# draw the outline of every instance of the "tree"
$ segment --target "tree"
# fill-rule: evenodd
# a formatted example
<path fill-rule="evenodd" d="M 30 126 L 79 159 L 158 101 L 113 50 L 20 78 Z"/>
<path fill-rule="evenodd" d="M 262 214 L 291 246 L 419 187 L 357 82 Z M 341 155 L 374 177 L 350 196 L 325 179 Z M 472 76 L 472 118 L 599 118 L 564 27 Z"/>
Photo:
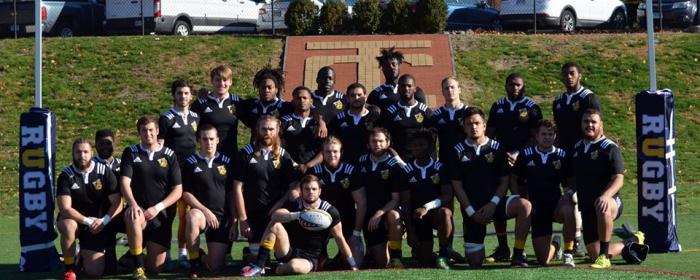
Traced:
<path fill-rule="evenodd" d="M 382 31 L 398 34 L 412 33 L 414 29 L 412 20 L 413 14 L 413 10 L 408 1 L 406 0 L 391 0 L 383 12 L 381 22 L 382 20 Z"/>
<path fill-rule="evenodd" d="M 322 6 L 319 20 L 321 30 L 323 34 L 339 34 L 346 33 L 350 26 L 351 21 L 349 13 L 348 13 L 346 4 L 340 0 L 329 0 Z"/>
<path fill-rule="evenodd" d="M 427 33 L 438 33 L 444 31 L 447 24 L 447 3 L 443 0 L 419 0 L 416 7 L 417 26 L 420 32 Z"/>
<path fill-rule="evenodd" d="M 354 25 L 357 30 L 359 34 L 372 34 L 378 31 L 380 26 L 380 21 L 382 16 L 382 12 L 380 4 L 380 0 L 360 0 L 353 6 L 353 17 Z"/>
<path fill-rule="evenodd" d="M 318 29 L 314 28 L 318 19 L 318 7 L 310 0 L 295 0 L 291 2 L 285 15 L 285 23 L 288 28 L 288 33 L 291 35 L 311 35 L 317 33 Z"/>

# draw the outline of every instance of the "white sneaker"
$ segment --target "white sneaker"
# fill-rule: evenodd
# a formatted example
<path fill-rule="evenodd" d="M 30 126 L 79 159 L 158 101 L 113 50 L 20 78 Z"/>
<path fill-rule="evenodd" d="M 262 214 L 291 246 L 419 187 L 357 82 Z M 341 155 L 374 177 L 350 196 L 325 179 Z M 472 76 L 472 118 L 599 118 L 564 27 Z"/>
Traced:
<path fill-rule="evenodd" d="M 562 258 L 562 244 L 561 236 L 557 235 L 555 235 L 551 243 L 555 248 L 555 253 L 553 257 L 553 260 L 561 260 Z"/>
<path fill-rule="evenodd" d="M 563 256 L 563 265 L 566 267 L 575 267 L 575 264 L 573 255 L 569 253 L 564 253 Z"/>

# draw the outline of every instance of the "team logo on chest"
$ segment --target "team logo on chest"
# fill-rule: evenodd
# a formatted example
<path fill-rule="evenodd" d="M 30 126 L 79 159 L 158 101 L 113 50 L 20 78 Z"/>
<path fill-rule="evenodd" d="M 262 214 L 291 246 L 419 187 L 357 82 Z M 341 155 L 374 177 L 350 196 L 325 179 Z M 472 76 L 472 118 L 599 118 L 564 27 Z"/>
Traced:
<path fill-rule="evenodd" d="M 168 167 L 168 163 L 166 159 L 164 158 L 160 158 L 162 159 L 158 159 L 158 162 L 161 168 L 166 168 Z"/>
<path fill-rule="evenodd" d="M 580 107 L 579 101 L 575 101 L 572 105 L 574 111 L 579 111 Z"/>
<path fill-rule="evenodd" d="M 529 118 L 529 114 L 527 108 L 523 108 L 519 110 L 519 117 L 522 122 L 526 122 Z"/>
<path fill-rule="evenodd" d="M 336 109 L 338 110 L 342 110 L 343 108 L 343 104 L 341 100 L 338 100 L 333 103 Z"/>
<path fill-rule="evenodd" d="M 350 183 L 349 178 L 346 178 L 340 181 L 340 182 L 343 188 L 344 189 L 348 189 L 350 187 Z"/>
<path fill-rule="evenodd" d="M 278 159 L 274 159 L 272 162 L 274 169 L 280 169 L 281 165 L 281 161 Z"/>
<path fill-rule="evenodd" d="M 94 185 L 94 189 L 98 191 L 101 191 L 102 190 L 102 186 L 103 186 L 101 181 L 102 180 L 98 179 L 92 184 Z"/>
<path fill-rule="evenodd" d="M 431 178 L 433 184 L 439 184 L 440 182 L 440 178 L 439 174 L 434 174 Z"/>
<path fill-rule="evenodd" d="M 389 177 L 389 170 L 387 169 L 385 170 L 383 170 L 379 173 L 381 173 L 381 177 L 383 180 L 387 180 Z"/>
<path fill-rule="evenodd" d="M 599 156 L 598 151 L 594 151 L 590 153 L 590 158 L 593 160 L 597 160 Z"/>
<path fill-rule="evenodd" d="M 495 158 L 494 154 L 490 152 L 490 153 L 485 154 L 484 157 L 488 163 L 493 163 L 495 159 Z"/>
<path fill-rule="evenodd" d="M 416 122 L 419 123 L 423 123 L 424 119 L 424 116 L 422 114 L 419 114 L 415 115 Z"/>
<path fill-rule="evenodd" d="M 555 160 L 557 161 L 553 161 L 552 164 L 555 170 L 560 170 L 561 168 L 561 161 L 559 160 Z"/>
<path fill-rule="evenodd" d="M 227 107 L 230 114 L 235 114 L 236 110 L 235 106 L 232 105 L 228 105 Z"/>
<path fill-rule="evenodd" d="M 197 131 L 197 123 L 196 122 L 192 122 L 192 124 L 191 125 L 194 131 Z"/>
<path fill-rule="evenodd" d="M 225 176 L 227 172 L 225 166 L 221 165 L 222 166 L 218 166 L 217 169 L 220 175 Z"/>

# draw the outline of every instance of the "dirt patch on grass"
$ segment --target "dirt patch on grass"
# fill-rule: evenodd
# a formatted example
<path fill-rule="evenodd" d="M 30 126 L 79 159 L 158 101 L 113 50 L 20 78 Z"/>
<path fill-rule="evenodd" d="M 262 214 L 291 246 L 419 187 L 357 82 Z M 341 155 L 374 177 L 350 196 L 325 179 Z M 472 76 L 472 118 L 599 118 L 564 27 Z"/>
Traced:
<path fill-rule="evenodd" d="M 483 91 L 483 90 L 477 83 L 477 82 L 472 79 L 470 79 L 460 78 L 459 81 L 462 94 L 462 98 L 467 104 L 471 104 L 474 99 L 475 94 L 476 94 Z"/>
<path fill-rule="evenodd" d="M 498 72 L 502 71 L 511 70 L 517 66 L 519 66 L 527 64 L 528 60 L 526 57 L 514 57 L 510 56 L 512 57 L 507 57 L 499 59 L 500 60 L 492 61 L 491 63 L 494 69 Z"/>

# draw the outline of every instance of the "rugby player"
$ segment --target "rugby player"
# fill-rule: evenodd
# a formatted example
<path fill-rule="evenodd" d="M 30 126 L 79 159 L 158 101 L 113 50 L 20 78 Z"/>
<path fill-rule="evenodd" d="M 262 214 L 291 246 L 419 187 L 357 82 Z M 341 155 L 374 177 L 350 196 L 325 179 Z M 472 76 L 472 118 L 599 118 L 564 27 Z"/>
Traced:
<path fill-rule="evenodd" d="M 553 145 L 557 132 L 557 128 L 554 122 L 550 120 L 540 120 L 536 127 L 536 144 L 525 148 L 520 153 L 512 169 L 513 176 L 512 180 L 519 183 L 520 194 L 530 200 L 534 210 L 532 217 L 532 239 L 536 258 L 541 265 L 548 265 L 564 245 L 563 263 L 570 268 L 575 266 L 573 257 L 574 249 L 575 228 L 574 211 L 572 198 L 573 188 L 567 188 L 563 196 L 560 187 L 564 181 L 569 181 L 568 186 L 573 186 L 570 156 L 566 151 Z M 564 243 L 563 245 L 558 237 L 552 240 L 552 225 L 555 221 L 563 224 L 563 231 Z"/>
<path fill-rule="evenodd" d="M 292 93 L 293 98 L 292 103 L 295 112 L 281 117 L 281 137 L 283 141 L 283 145 L 290 155 L 293 160 L 301 166 L 304 166 L 301 172 L 305 172 L 309 167 L 318 163 L 321 159 L 314 160 L 320 149 L 322 143 L 322 139 L 317 138 L 316 134 L 319 127 L 317 120 L 312 117 L 312 95 L 309 88 L 301 86 L 294 89 Z"/>
<path fill-rule="evenodd" d="M 345 97 L 348 108 L 344 111 L 338 114 L 336 118 L 330 123 L 330 133 L 339 138 L 343 144 L 342 160 L 356 166 L 359 162 L 359 158 L 367 152 L 367 144 L 366 140 L 369 138 L 370 132 L 378 121 L 380 116 L 380 112 L 372 110 L 367 107 L 366 100 L 367 96 L 365 87 L 359 83 L 354 83 L 348 86 Z"/>
<path fill-rule="evenodd" d="M 440 162 L 430 156 L 434 153 L 435 141 L 432 131 L 420 130 L 409 140 L 408 148 L 416 159 L 402 168 L 405 172 L 401 183 L 406 186 L 401 195 L 403 215 L 408 230 L 409 244 L 416 249 L 419 262 L 423 267 L 435 267 L 446 269 L 450 269 L 448 261 L 450 249 L 449 238 L 453 232 L 452 212 L 446 205 L 452 204 L 452 188 L 446 167 Z M 439 251 L 437 259 L 433 252 L 433 229 L 438 229 Z"/>
<path fill-rule="evenodd" d="M 195 152 L 197 140 L 195 135 L 199 121 L 199 116 L 194 112 L 189 109 L 192 98 L 193 85 L 189 82 L 184 80 L 177 80 L 172 82 L 171 87 L 171 95 L 173 99 L 173 107 L 162 114 L 159 119 L 159 132 L 158 139 L 163 141 L 164 145 L 174 151 L 179 164 L 182 166 L 184 160 Z M 179 249 L 179 259 L 181 263 L 187 264 L 187 251 L 185 241 L 185 214 L 188 209 L 185 203 L 182 199 L 177 202 L 177 212 L 179 221 L 177 237 Z"/>
<path fill-rule="evenodd" d="M 219 141 L 216 128 L 208 124 L 198 127 L 197 136 L 200 147 L 198 152 L 188 157 L 184 162 L 182 167 L 183 183 L 183 199 L 191 208 L 186 215 L 186 219 L 182 221 L 186 226 L 186 237 L 188 253 L 188 259 L 190 263 L 190 278 L 198 278 L 201 263 L 204 263 L 206 268 L 213 272 L 219 271 L 225 265 L 225 258 L 233 241 L 237 236 L 236 222 L 233 203 L 232 189 L 228 186 L 232 186 L 232 161 L 229 157 L 215 151 Z M 205 233 L 207 242 L 208 253 L 206 257 L 200 254 L 199 237 L 200 233 Z"/>
<path fill-rule="evenodd" d="M 111 245 L 113 252 L 116 232 L 113 227 L 109 227 L 111 219 L 121 212 L 123 207 L 115 175 L 108 166 L 102 163 L 92 160 L 92 146 L 86 139 L 78 138 L 73 142 L 72 151 L 72 165 L 64 169 L 59 176 L 57 186 L 57 204 L 59 211 L 57 226 L 61 236 L 60 240 L 66 271 L 64 275 L 65 280 L 76 280 L 76 238 L 80 241 L 80 254 L 83 269 L 88 277 L 101 277 L 105 271 L 108 261 L 116 262 L 115 258 L 107 258 L 106 253 Z"/>
<path fill-rule="evenodd" d="M 379 107 L 383 112 L 391 105 L 399 100 L 398 85 L 399 87 L 399 79 L 401 75 L 400 70 L 400 66 L 404 61 L 404 57 L 403 53 L 396 51 L 394 47 L 387 49 L 383 49 L 380 56 L 376 57 L 385 79 L 385 83 L 372 90 L 368 96 L 367 103 L 375 105 Z M 418 102 L 426 104 L 426 99 L 422 89 L 416 87 L 415 97 Z"/>
<path fill-rule="evenodd" d="M 344 94 L 335 88 L 336 76 L 335 70 L 329 66 L 323 66 L 317 73 L 316 81 L 317 83 L 317 89 L 312 93 L 313 99 L 313 107 L 314 109 L 326 123 L 331 123 L 339 113 L 343 112 L 346 108 Z"/>
<path fill-rule="evenodd" d="M 516 221 L 514 253 L 510 264 L 514 266 L 527 266 L 527 260 L 523 253 L 526 238 L 530 227 L 531 205 L 527 200 L 517 195 L 505 196 L 509 177 L 508 165 L 505 152 L 497 141 L 488 138 L 485 133 L 486 127 L 486 121 L 482 110 L 475 107 L 470 107 L 465 111 L 464 120 L 464 129 L 467 136 L 465 140 L 454 147 L 457 160 L 451 167 L 453 190 L 463 209 L 464 246 L 469 264 L 473 267 L 480 267 L 484 261 L 484 240 L 486 233 L 486 225 L 493 220 L 502 220 L 515 217 Z"/>
<path fill-rule="evenodd" d="M 385 128 L 375 127 L 369 134 L 368 145 L 369 153 L 362 155 L 357 166 L 360 170 L 360 175 L 363 179 L 367 198 L 367 210 L 363 232 L 367 249 L 365 260 L 371 259 L 376 267 L 402 268 L 402 232 L 401 217 L 398 209 L 401 191 L 399 181 L 403 173 L 397 159 L 388 152 L 391 141 L 391 136 Z"/>
<path fill-rule="evenodd" d="M 258 90 L 258 98 L 245 100 L 245 113 L 241 115 L 241 119 L 248 128 L 254 128 L 258 120 L 265 115 L 271 115 L 277 118 L 292 113 L 293 111 L 292 105 L 279 97 L 283 94 L 284 79 L 281 71 L 269 67 L 265 67 L 256 73 L 253 80 L 253 86 Z"/>
<path fill-rule="evenodd" d="M 312 175 L 305 175 L 301 181 L 301 196 L 295 200 L 285 203 L 284 207 L 275 210 L 262 238 L 260 252 L 256 261 L 243 268 L 242 276 L 250 277 L 264 274 L 264 267 L 273 252 L 280 263 L 275 270 L 276 275 L 307 274 L 317 269 L 317 263 L 323 244 L 327 242 L 329 235 L 333 236 L 340 252 L 344 255 L 352 270 L 358 269 L 350 248 L 347 244 L 342 232 L 342 224 L 338 210 L 331 204 L 321 199 L 322 187 L 318 178 Z M 320 209 L 331 215 L 331 223 L 328 228 L 317 231 L 305 229 L 298 220 L 302 212 L 310 209 Z"/>
<path fill-rule="evenodd" d="M 114 148 L 116 140 L 114 132 L 110 129 L 100 129 L 95 134 L 95 147 L 97 154 L 93 159 L 99 162 L 104 164 L 111 169 L 117 178 L 119 178 L 120 167 L 121 163 L 121 159 L 117 157 L 114 157 Z"/>
<path fill-rule="evenodd" d="M 133 279 L 146 279 L 144 268 L 151 273 L 158 273 L 165 267 L 166 253 L 170 248 L 172 233 L 172 225 L 175 214 L 175 207 L 171 207 L 179 200 L 182 194 L 181 175 L 180 168 L 173 150 L 160 144 L 157 137 L 159 131 L 156 118 L 145 116 L 139 119 L 136 125 L 140 138 L 140 144 L 130 146 L 123 150 L 120 182 L 122 195 L 128 204 L 124 215 L 129 246 L 129 251 L 135 261 L 135 268 L 133 274 Z M 143 248 L 145 247 L 148 253 L 144 260 Z"/>
<path fill-rule="evenodd" d="M 263 115 L 256 124 L 253 143 L 246 145 L 239 153 L 239 158 L 234 163 L 233 181 L 234 203 L 241 234 L 248 239 L 250 253 L 253 257 L 258 254 L 261 239 L 270 219 L 270 215 L 288 199 L 287 195 L 289 188 L 296 185 L 297 175 L 294 162 L 287 151 L 281 147 L 280 132 L 280 120 L 271 115 Z"/>

